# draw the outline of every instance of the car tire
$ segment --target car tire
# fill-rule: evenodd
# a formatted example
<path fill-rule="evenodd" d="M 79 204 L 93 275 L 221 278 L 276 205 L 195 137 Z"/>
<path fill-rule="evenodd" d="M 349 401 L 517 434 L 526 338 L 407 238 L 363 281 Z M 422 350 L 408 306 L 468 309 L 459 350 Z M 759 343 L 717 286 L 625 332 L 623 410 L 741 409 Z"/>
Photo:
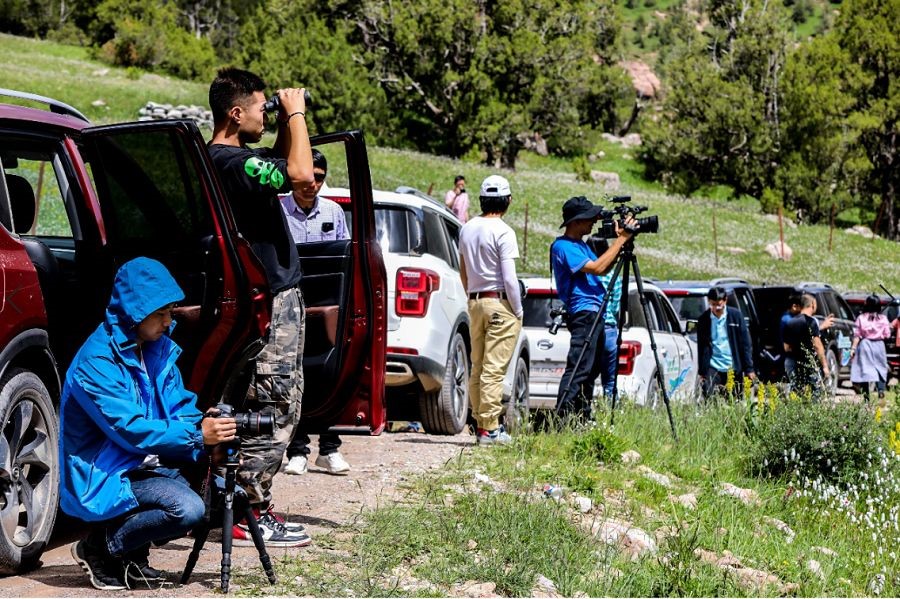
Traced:
<path fill-rule="evenodd" d="M 511 393 L 511 397 L 503 404 L 502 423 L 508 432 L 520 432 L 528 429 L 530 422 L 529 368 L 527 362 L 523 356 L 519 356 L 516 363 Z"/>
<path fill-rule="evenodd" d="M 825 382 L 827 393 L 831 396 L 835 395 L 840 384 L 839 361 L 835 351 L 828 350 L 826 353 L 826 359 L 831 375 Z"/>
<path fill-rule="evenodd" d="M 11 369 L 0 382 L 0 421 L 3 427 L 0 433 L 0 574 L 11 574 L 24 571 L 35 567 L 49 540 L 57 514 L 59 490 L 58 434 L 57 415 L 46 387 L 35 373 L 20 369 Z"/>
<path fill-rule="evenodd" d="M 424 392 L 420 394 L 420 413 L 425 430 L 430 433 L 450 435 L 460 433 L 465 425 L 469 409 L 469 398 L 468 385 L 470 370 L 469 355 L 465 340 L 460 332 L 455 332 L 450 344 L 442 387 L 434 392 Z"/>
<path fill-rule="evenodd" d="M 645 402 L 645 407 L 652 409 L 657 409 L 662 403 L 662 396 L 660 391 L 656 373 L 653 373 L 648 384 Z"/>

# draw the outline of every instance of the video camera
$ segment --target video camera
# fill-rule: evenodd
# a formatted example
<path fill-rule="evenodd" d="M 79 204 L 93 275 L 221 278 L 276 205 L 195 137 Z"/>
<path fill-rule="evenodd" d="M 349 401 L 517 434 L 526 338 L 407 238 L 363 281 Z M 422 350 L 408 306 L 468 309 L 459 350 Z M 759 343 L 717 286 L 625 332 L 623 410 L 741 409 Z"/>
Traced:
<path fill-rule="evenodd" d="M 215 418 L 226 418 L 231 417 L 235 419 L 237 426 L 237 438 L 242 435 L 255 436 L 271 436 L 274 432 L 274 415 L 270 413 L 249 411 L 247 412 L 235 412 L 232 405 L 224 403 L 220 403 L 215 406 L 219 411 L 219 415 Z"/>
<path fill-rule="evenodd" d="M 600 215 L 600 224 L 595 235 L 603 239 L 613 239 L 617 237 L 614 217 L 618 216 L 619 226 L 636 235 L 643 232 L 657 234 L 659 227 L 658 215 L 652 215 L 638 219 L 637 215 L 648 210 L 647 206 L 627 205 L 632 196 L 615 196 L 610 198 L 611 203 L 618 204 L 611 210 L 604 210 Z M 636 219 L 636 228 L 624 227 L 624 219 L 630 216 Z"/>
<path fill-rule="evenodd" d="M 281 106 L 281 102 L 278 94 L 274 94 L 264 105 L 263 108 L 264 112 L 269 113 L 275 112 L 279 110 Z M 311 106 L 311 97 L 309 91 L 304 89 L 304 99 L 307 107 Z"/>

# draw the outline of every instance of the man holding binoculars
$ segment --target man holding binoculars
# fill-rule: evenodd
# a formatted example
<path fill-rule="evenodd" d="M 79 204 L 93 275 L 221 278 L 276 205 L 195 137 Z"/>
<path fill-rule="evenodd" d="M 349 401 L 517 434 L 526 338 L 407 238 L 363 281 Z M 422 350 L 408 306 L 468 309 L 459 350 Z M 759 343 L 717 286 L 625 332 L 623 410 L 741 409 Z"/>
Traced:
<path fill-rule="evenodd" d="M 265 269 L 273 299 L 271 322 L 266 345 L 257 358 L 255 375 L 244 410 L 273 412 L 275 422 L 274 437 L 241 436 L 242 462 L 237 471 L 237 482 L 247 493 L 267 545 L 284 547 L 307 546 L 311 541 L 300 524 L 288 524 L 274 512 L 271 500 L 272 479 L 280 469 L 285 452 L 300 416 L 303 387 L 302 360 L 305 324 L 305 308 L 299 287 L 301 276 L 299 258 L 278 197 L 279 193 L 293 192 L 299 194 L 315 184 L 311 150 L 306 122 L 306 90 L 295 88 L 278 90 L 277 101 L 266 102 L 264 81 L 250 71 L 227 67 L 219 72 L 209 89 L 209 100 L 214 120 L 214 129 L 209 151 L 224 188 L 239 231 L 249 242 Z M 277 111 L 278 130 L 274 148 L 249 148 L 246 144 L 260 142 L 267 119 L 267 111 Z M 233 526 L 234 545 L 252 545 L 252 540 L 246 523 Z"/>

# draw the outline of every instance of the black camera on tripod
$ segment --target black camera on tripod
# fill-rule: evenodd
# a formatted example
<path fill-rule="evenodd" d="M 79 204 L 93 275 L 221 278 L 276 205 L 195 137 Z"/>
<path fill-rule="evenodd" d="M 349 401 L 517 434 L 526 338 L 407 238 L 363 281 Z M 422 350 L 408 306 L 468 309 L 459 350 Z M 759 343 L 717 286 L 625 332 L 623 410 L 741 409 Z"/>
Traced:
<path fill-rule="evenodd" d="M 614 196 L 609 200 L 617 205 L 611 210 L 600 212 L 600 224 L 595 235 L 603 239 L 613 239 L 617 237 L 615 223 L 613 219 L 617 215 L 620 227 L 634 234 L 643 233 L 658 234 L 659 226 L 658 215 L 653 215 L 639 218 L 638 215 L 648 210 L 647 206 L 627 205 L 632 196 Z M 635 218 L 636 224 L 634 228 L 624 226 L 624 219 L 630 216 Z"/>
<path fill-rule="evenodd" d="M 264 112 L 269 113 L 275 112 L 279 110 L 281 106 L 281 102 L 278 94 L 276 93 L 264 104 L 263 108 Z M 311 97 L 308 90 L 304 90 L 304 99 L 307 107 L 311 106 Z"/>
<path fill-rule="evenodd" d="M 224 403 L 220 403 L 215 406 L 219 413 L 218 418 L 226 418 L 231 417 L 235 419 L 237 427 L 236 437 L 243 435 L 254 436 L 270 436 L 274 434 L 275 420 L 273 414 L 264 412 L 255 412 L 251 411 L 243 412 L 235 412 L 232 405 Z"/>
<path fill-rule="evenodd" d="M 551 320 L 550 324 L 548 327 L 548 332 L 553 335 L 556 335 L 563 322 L 566 311 L 564 305 L 557 305 L 552 307 L 549 313 Z"/>

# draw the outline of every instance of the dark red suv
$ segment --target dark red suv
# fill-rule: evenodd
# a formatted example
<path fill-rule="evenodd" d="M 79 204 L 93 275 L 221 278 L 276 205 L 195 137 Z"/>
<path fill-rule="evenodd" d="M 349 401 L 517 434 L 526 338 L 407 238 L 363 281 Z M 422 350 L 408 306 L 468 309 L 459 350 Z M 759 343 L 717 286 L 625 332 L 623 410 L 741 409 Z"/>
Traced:
<path fill-rule="evenodd" d="M 157 121 L 93 127 L 77 110 L 53 99 L 2 89 L 0 95 L 50 109 L 0 104 L 0 423 L 0 573 L 13 573 L 35 565 L 51 534 L 56 516 L 58 492 L 58 435 L 57 416 L 60 382 L 75 351 L 102 319 L 116 268 L 135 256 L 148 256 L 164 262 L 185 292 L 173 337 L 185 349 L 178 362 L 188 386 L 198 394 L 201 407 L 223 400 L 240 407 L 248 379 L 244 366 L 260 351 L 269 322 L 270 297 L 262 267 L 237 231 L 199 130 L 189 121 Z M 305 248 L 303 291 L 309 308 L 306 335 L 304 412 L 313 430 L 335 424 L 362 427 L 377 434 L 384 427 L 385 274 L 379 246 L 375 241 L 370 176 L 362 132 L 353 131 L 318 137 L 312 142 L 329 155 L 329 161 L 345 165 L 345 182 L 354 195 L 353 239 Z"/>

